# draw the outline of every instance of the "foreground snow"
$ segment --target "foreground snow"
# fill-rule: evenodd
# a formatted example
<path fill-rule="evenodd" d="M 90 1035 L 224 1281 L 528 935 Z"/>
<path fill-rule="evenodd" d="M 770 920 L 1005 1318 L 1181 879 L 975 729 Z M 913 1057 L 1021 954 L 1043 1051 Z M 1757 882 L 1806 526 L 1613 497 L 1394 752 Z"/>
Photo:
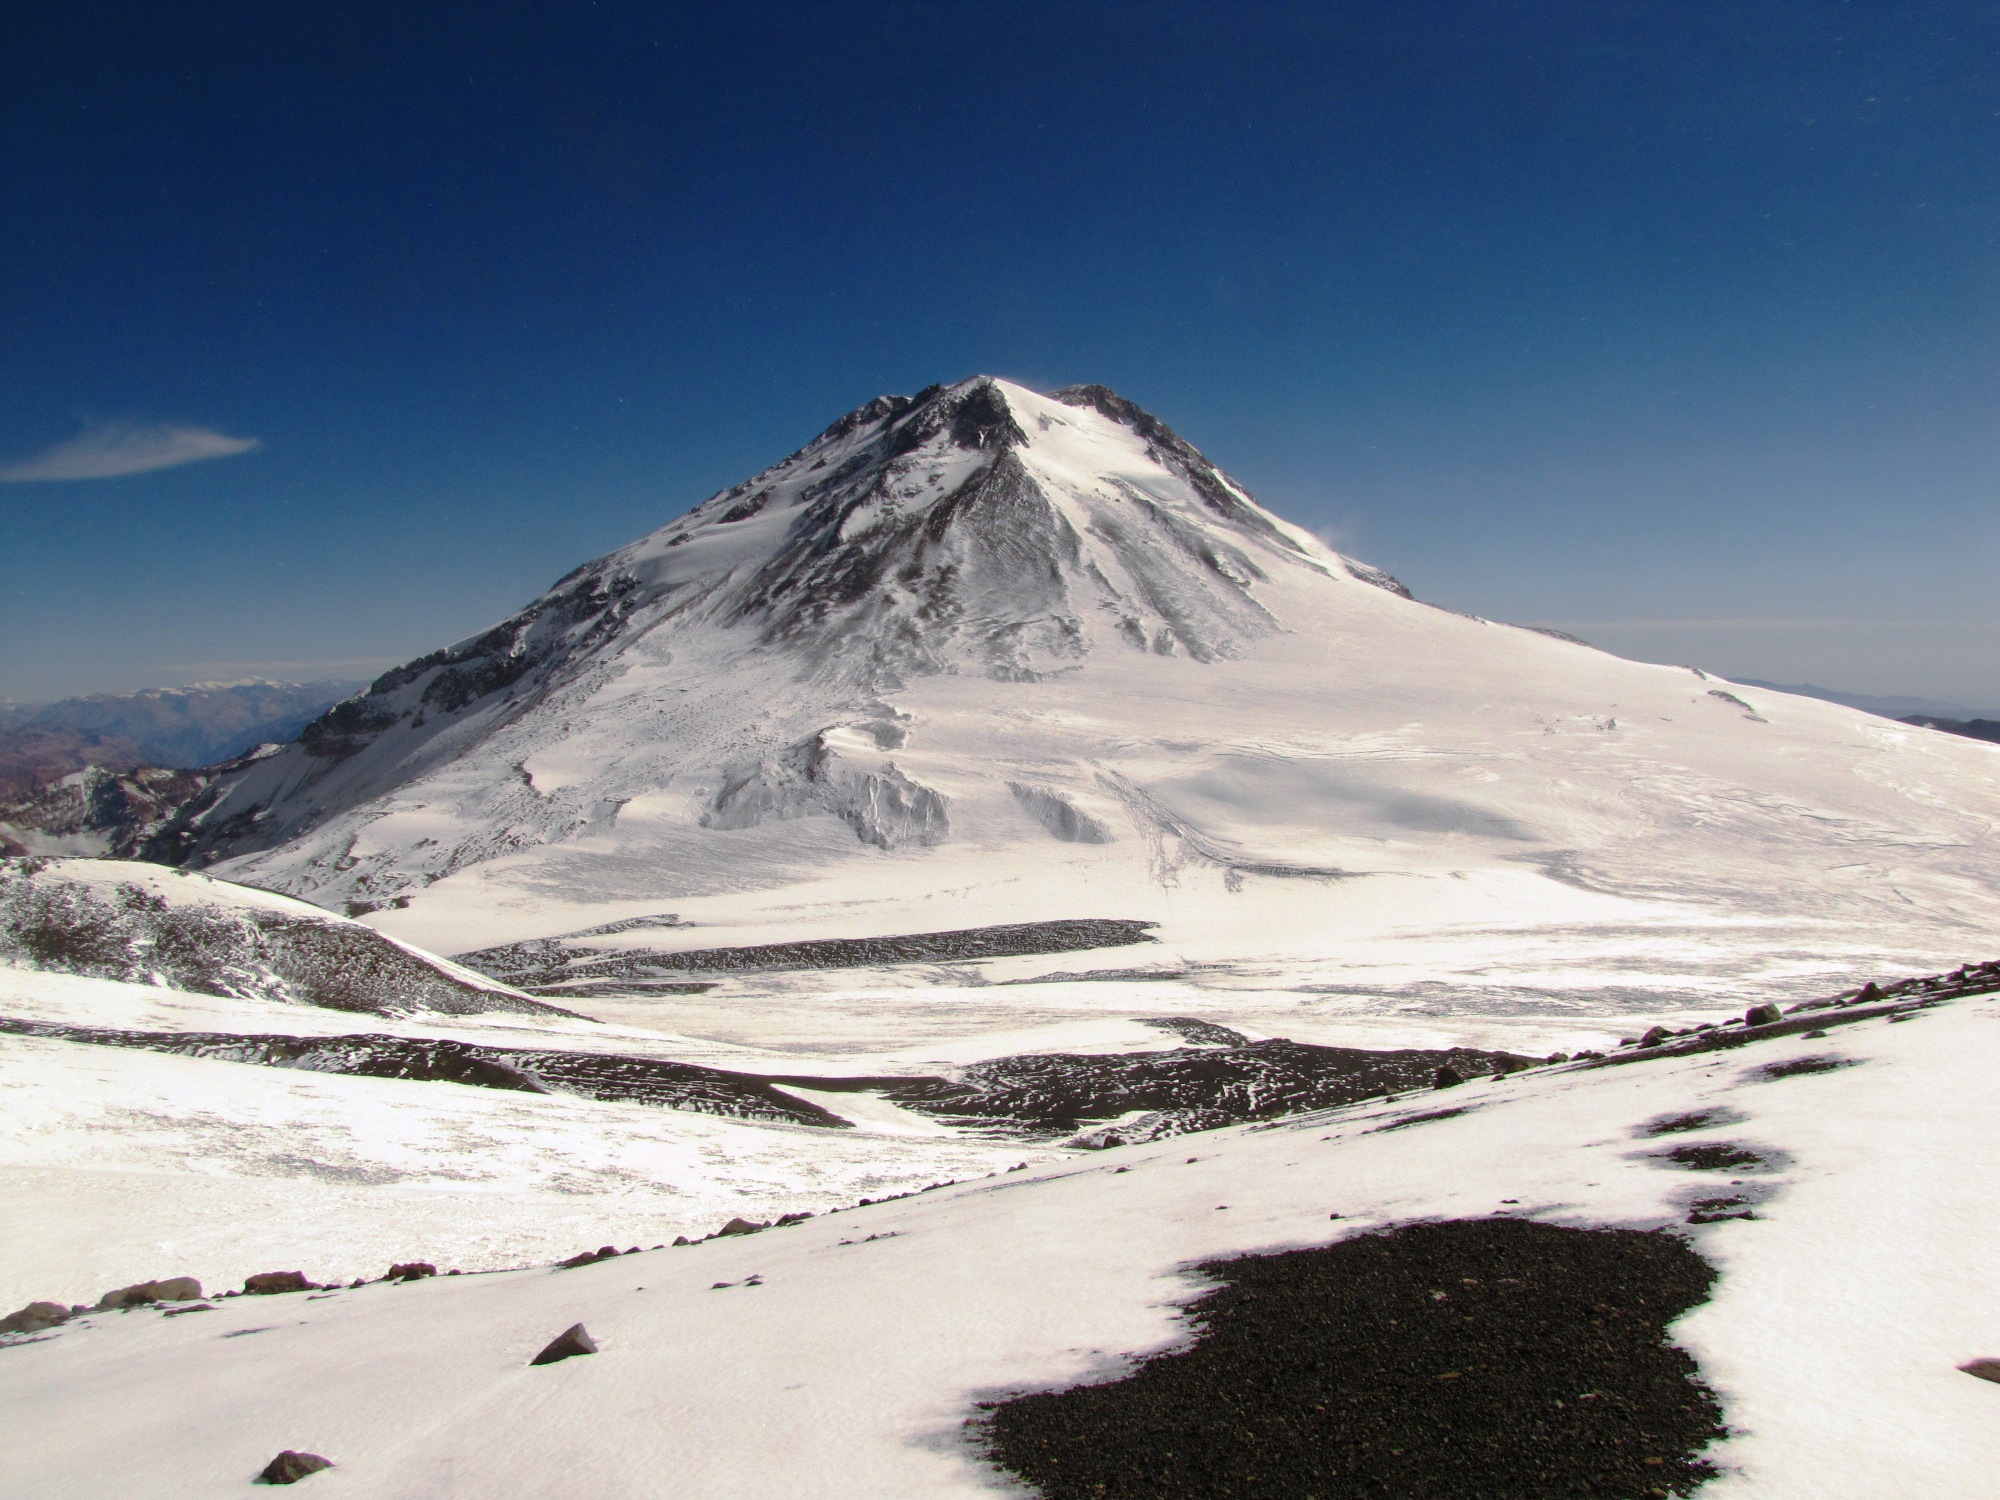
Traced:
<path fill-rule="evenodd" d="M 1196 1290 L 1182 1267 L 1223 1254 L 1313 1244 L 1409 1219 L 1523 1212 L 1566 1224 L 1683 1224 L 1695 1198 L 1744 1196 L 1757 1215 L 1687 1229 L 1722 1274 L 1715 1295 L 1676 1330 L 1722 1397 L 1734 1436 L 1713 1455 L 1726 1471 L 1705 1495 L 1787 1497 L 1983 1494 L 2000 1468 L 2000 1390 L 1954 1368 L 2000 1348 L 1987 1245 L 2000 1231 L 2000 1112 L 1989 1083 L 2000 1058 L 2000 1000 L 1988 997 L 1727 1051 L 1518 1076 L 1390 1104 L 1092 1155 L 766 1232 L 561 1271 L 542 1269 L 333 1293 L 233 1300 L 197 1316 L 97 1315 L 0 1354 L 0 1400 L 31 1443 L 10 1444 L 0 1495 L 232 1493 L 282 1447 L 322 1452 L 339 1466 L 306 1481 L 329 1496 L 608 1496 L 943 1496 L 1007 1488 L 968 1448 L 963 1425 L 979 1399 L 1104 1374 L 1184 1335 L 1174 1310 Z M 1769 1166 L 1721 1173 L 1680 1170 L 1660 1158 L 1666 1148 L 1727 1141 L 1755 1150 Z M 603 1352 L 541 1369 L 526 1363 L 554 1334 L 581 1320 Z M 1709 1128 L 1652 1138 L 1647 1125 L 1702 1109 L 1722 1111 Z M 1855 1065 L 1772 1078 L 1768 1065 L 1823 1055 Z M 1381 1133 L 1382 1124 L 1448 1107 L 1466 1112 Z M 149 1267 L 217 1276 L 206 1263 Z"/>

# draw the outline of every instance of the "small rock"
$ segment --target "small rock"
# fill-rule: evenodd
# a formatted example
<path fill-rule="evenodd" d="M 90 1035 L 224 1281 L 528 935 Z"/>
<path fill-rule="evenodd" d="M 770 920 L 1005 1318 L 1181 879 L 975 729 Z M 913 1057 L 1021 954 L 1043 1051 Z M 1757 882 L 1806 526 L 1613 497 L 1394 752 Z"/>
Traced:
<path fill-rule="evenodd" d="M 60 1304 L 44 1301 L 32 1302 L 21 1309 L 0 1319 L 0 1333 L 34 1333 L 59 1325 L 73 1316 L 72 1311 Z"/>
<path fill-rule="evenodd" d="M 271 1485 L 290 1485 L 313 1473 L 333 1467 L 332 1462 L 316 1454 L 285 1450 L 276 1456 L 258 1476 L 258 1482 Z"/>
<path fill-rule="evenodd" d="M 299 1271 L 279 1271 L 254 1274 L 246 1279 L 243 1290 L 245 1294 L 267 1295 L 319 1289 Z"/>
<path fill-rule="evenodd" d="M 688 1246 L 694 1242 L 684 1235 L 678 1235 L 673 1242 L 674 1247 Z"/>
<path fill-rule="evenodd" d="M 797 1211 L 781 1215 L 777 1222 L 778 1226 L 781 1227 L 805 1221 L 814 1216 L 809 1211 Z"/>
<path fill-rule="evenodd" d="M 1463 1076 L 1455 1069 L 1449 1065 L 1443 1065 L 1436 1070 L 1433 1080 L 1433 1089 L 1443 1089 L 1460 1085 L 1464 1082 Z"/>
<path fill-rule="evenodd" d="M 575 1268 L 592 1264 L 600 1260 L 617 1257 L 618 1252 L 612 1247 L 606 1246 L 594 1251 L 587 1251 L 559 1262 L 561 1268 Z"/>
<path fill-rule="evenodd" d="M 760 1223 L 755 1223 L 739 1217 L 732 1219 L 717 1232 L 718 1237 L 750 1234 L 760 1231 L 770 1226 Z"/>
<path fill-rule="evenodd" d="M 1766 1004 L 1752 1007 L 1745 1012 L 1744 1025 L 1752 1027 L 1774 1024 L 1782 1020 L 1782 1013 L 1776 1005 Z"/>
<path fill-rule="evenodd" d="M 1856 1000 L 1862 1002 L 1877 1001 L 1883 998 L 1883 992 L 1878 984 L 1871 980 L 1865 984 L 1857 994 Z"/>
<path fill-rule="evenodd" d="M 531 1360 L 531 1365 L 538 1366 L 554 1363 L 574 1356 L 595 1354 L 599 1349 L 582 1324 L 578 1323 L 563 1332 Z"/>
<path fill-rule="evenodd" d="M 1979 1358 L 1957 1367 L 1962 1371 L 1982 1379 L 2000 1383 L 2000 1359 L 1992 1358 Z"/>
<path fill-rule="evenodd" d="M 1567 1063 L 1570 1059 L 1568 1054 L 1561 1052 L 1556 1052 L 1549 1055 L 1547 1059 L 1548 1064 L 1555 1065 Z"/>
<path fill-rule="evenodd" d="M 1647 1030 L 1639 1039 L 1638 1045 L 1642 1047 L 1650 1047 L 1657 1046 L 1669 1039 L 1674 1034 L 1662 1025 L 1655 1025 Z"/>
<path fill-rule="evenodd" d="M 393 1263 L 384 1279 L 394 1281 L 412 1281 L 437 1275 L 436 1267 L 432 1264 L 421 1262 Z"/>

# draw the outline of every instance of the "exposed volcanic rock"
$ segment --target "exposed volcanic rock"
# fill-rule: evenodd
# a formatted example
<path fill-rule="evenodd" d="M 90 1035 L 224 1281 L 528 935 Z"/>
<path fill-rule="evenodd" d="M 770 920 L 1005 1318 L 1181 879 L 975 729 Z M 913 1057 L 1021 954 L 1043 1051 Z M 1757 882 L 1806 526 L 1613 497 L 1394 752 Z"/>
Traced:
<path fill-rule="evenodd" d="M 1153 923 L 1110 919 L 1077 919 L 929 933 L 850 939 L 828 939 L 728 948 L 677 950 L 642 949 L 618 951 L 583 945 L 580 940 L 629 932 L 638 922 L 619 923 L 567 935 L 459 954 L 455 961 L 510 984 L 538 990 L 579 981 L 619 979 L 641 980 L 676 975 L 834 969 L 915 963 L 941 963 L 1088 950 L 1150 942 Z M 639 919 L 648 926 L 670 926 L 669 920 Z"/>
<path fill-rule="evenodd" d="M 568 1014 L 391 940 L 359 924 L 335 918 L 295 901 L 181 872 L 112 863 L 17 859 L 0 861 L 0 957 L 49 971 L 140 983 L 155 983 L 203 994 L 264 999 L 386 1016 L 425 1010 L 464 1014 L 498 1011 Z"/>
<path fill-rule="evenodd" d="M 187 771 L 142 765 L 123 768 L 95 763 L 0 803 L 0 854 L 62 854 L 120 858 L 130 858 L 222 773 L 220 769 Z"/>
<path fill-rule="evenodd" d="M 1144 1110 L 1155 1116 L 1111 1131 L 1124 1143 L 1348 1103 L 1386 1092 L 1427 1086 L 1440 1065 L 1492 1073 L 1512 1056 L 1470 1049 L 1375 1051 L 1317 1046 L 1273 1039 L 1239 1045 L 1108 1056 L 1056 1054 L 1009 1057 L 971 1065 L 951 1080 L 922 1080 L 888 1087 L 885 1096 L 916 1112 L 1032 1135 L 1070 1133 L 1085 1125 Z"/>
<path fill-rule="evenodd" d="M 366 1034 L 325 1037 L 215 1033 L 126 1031 L 0 1017 L 0 1032 L 335 1074 L 441 1082 L 538 1093 L 572 1093 L 601 1100 L 642 1103 L 735 1117 L 844 1129 L 848 1122 L 759 1078 L 690 1064 L 613 1054 L 481 1046 L 445 1039 Z"/>
<path fill-rule="evenodd" d="M 1125 1380 L 1017 1397 L 994 1410 L 986 1433 L 992 1456 L 1049 1500 L 1163 1496 L 1287 1500 L 1387 1495 L 1522 1500 L 1564 1496 L 1685 1495 L 1716 1473 L 1700 1452 L 1724 1433 L 1719 1405 L 1687 1354 L 1667 1342 L 1668 1325 L 1707 1296 L 1715 1273 L 1688 1245 L 1666 1233 L 1566 1227 L 1495 1218 L 1415 1225 L 1316 1249 L 1214 1262 L 1199 1269 L 1223 1284 L 1188 1309 L 1199 1330 L 1192 1348 L 1153 1357 Z"/>

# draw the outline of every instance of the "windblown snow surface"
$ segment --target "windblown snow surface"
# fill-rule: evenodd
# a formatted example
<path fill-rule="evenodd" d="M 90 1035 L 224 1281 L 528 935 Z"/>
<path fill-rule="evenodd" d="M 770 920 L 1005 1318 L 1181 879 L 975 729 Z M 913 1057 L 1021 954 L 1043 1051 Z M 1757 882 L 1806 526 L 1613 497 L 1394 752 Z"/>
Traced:
<path fill-rule="evenodd" d="M 35 878 L 87 887 L 129 921 L 105 966 L 0 965 L 1 1300 L 85 1302 L 128 1282 L 193 1273 L 214 1289 L 281 1267 L 342 1283 L 415 1258 L 481 1275 L 221 1303 L 202 1316 L 90 1315 L 0 1351 L 9 1432 L 0 1496 L 227 1494 L 284 1447 L 335 1460 L 305 1482 L 332 1496 L 942 1495 L 1007 1490 L 964 1428 L 980 1401 L 1105 1376 L 1184 1337 L 1195 1263 L 1429 1219 L 1518 1212 L 1569 1225 L 1677 1226 L 1722 1272 L 1714 1297 L 1676 1325 L 1732 1427 L 1710 1495 L 1821 1497 L 1990 1493 L 1999 1389 L 1954 1367 L 2000 1351 L 1993 1301 L 1995 1002 L 1975 998 L 1751 1048 L 1478 1080 L 1444 1093 L 1148 1141 L 1158 1117 L 1096 1119 L 1068 1145 L 912 1107 L 995 1076 L 1141 1054 L 1189 1070 L 1237 1045 L 1566 1053 L 1996 956 L 2000 749 L 1432 608 L 1269 513 L 1158 421 L 1097 386 L 1041 395 L 989 378 L 864 406 L 783 463 L 570 577 L 493 630 L 390 672 L 279 750 L 223 774 L 144 852 L 207 875 L 65 860 Z M 329 1057 L 409 1045 L 694 1064 L 784 1090 L 804 1124 L 611 1098 L 330 1071 Z M 342 1015 L 258 959 L 256 910 L 302 921 L 308 904 L 350 915 L 509 1007 L 461 1013 L 421 996 Z M 238 967 L 198 986 L 136 956 L 155 900 L 221 913 L 191 923 Z M 603 1244 L 649 1246 L 798 1212 L 806 1222 L 554 1272 L 548 1263 Z M 1755 1169 L 1692 1171 L 1662 1154 L 1681 1142 L 1745 1145 Z M 580 1320 L 603 1352 L 532 1370 L 528 1357 Z M 1772 1077 L 1762 1067 L 1821 1050 L 1854 1065 Z M 1648 1123 L 1711 1108 L 1715 1127 L 1655 1140 Z"/>
<path fill-rule="evenodd" d="M 1829 1024 L 1827 1031 L 1611 1065 L 1548 1069 L 1421 1096 L 1080 1157 L 770 1230 L 583 1265 L 221 1302 L 197 1317 L 146 1310 L 85 1316 L 0 1354 L 0 1389 L 11 1431 L 0 1494 L 235 1494 L 281 1448 L 325 1455 L 314 1493 L 360 1496 L 940 1496 L 1015 1492 L 978 1445 L 980 1402 L 1122 1374 L 1133 1360 L 1186 1341 L 1192 1331 L 1176 1312 L 1204 1289 L 1192 1265 L 1235 1254 L 1319 1245 L 1411 1221 L 1515 1214 L 1569 1226 L 1675 1227 L 1721 1273 L 1713 1295 L 1672 1328 L 1722 1401 L 1729 1434 L 1705 1455 L 1720 1470 L 1704 1497 L 1867 1497 L 1989 1494 L 2000 1465 L 1999 1389 L 1956 1368 L 2000 1349 L 1990 1254 L 2000 1194 L 1992 1072 L 2000 1056 L 2000 1001 L 1987 996 Z M 528 1361 L 559 1332 L 581 1321 L 600 1352 L 537 1369 Z"/>

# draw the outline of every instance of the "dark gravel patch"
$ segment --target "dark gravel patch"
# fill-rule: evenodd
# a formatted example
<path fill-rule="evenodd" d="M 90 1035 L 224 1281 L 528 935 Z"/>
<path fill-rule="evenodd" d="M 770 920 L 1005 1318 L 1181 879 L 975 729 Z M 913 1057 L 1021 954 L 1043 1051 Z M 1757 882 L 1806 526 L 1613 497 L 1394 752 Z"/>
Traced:
<path fill-rule="evenodd" d="M 1716 1143 L 1683 1145 L 1662 1153 L 1660 1158 L 1682 1169 L 1701 1171 L 1721 1171 L 1758 1169 L 1772 1165 L 1772 1158 L 1766 1154 L 1738 1143 Z"/>
<path fill-rule="evenodd" d="M 1813 1056 L 1769 1064 L 1753 1070 L 1753 1078 L 1765 1081 L 1830 1072 L 1855 1065 L 1856 1059 L 1831 1056 Z"/>
<path fill-rule="evenodd" d="M 314 1038 L 285 1035 L 124 1031 L 0 1017 L 0 1032 L 327 1073 L 453 1083 L 515 1091 L 574 1094 L 605 1101 L 642 1103 L 720 1115 L 832 1128 L 849 1128 L 846 1120 L 773 1086 L 769 1080 L 685 1063 L 610 1054 L 480 1046 L 450 1040 L 369 1034 Z"/>
<path fill-rule="evenodd" d="M 1424 1112 L 1407 1116 L 1376 1128 L 1375 1133 L 1398 1130 L 1425 1123 L 1448 1119 L 1468 1113 L 1475 1106 L 1464 1106 L 1455 1108 Z"/>
<path fill-rule="evenodd" d="M 1643 1134 L 1650 1137 L 1689 1132 L 1741 1122 L 1742 1117 L 1734 1111 L 1726 1108 L 1711 1108 L 1659 1119 L 1648 1123 L 1642 1130 Z"/>
<path fill-rule="evenodd" d="M 1697 1455 L 1723 1433 L 1720 1408 L 1688 1355 L 1666 1342 L 1666 1325 L 1707 1296 L 1715 1272 L 1684 1241 L 1659 1231 L 1569 1229 L 1525 1220 L 1494 1219 L 1415 1225 L 1318 1249 L 1213 1263 L 1200 1269 L 1225 1283 L 1189 1308 L 1199 1330 L 1192 1348 L 1152 1358 L 1123 1381 L 1018 1397 L 995 1406 L 983 1432 L 989 1456 L 1051 1500 L 1222 1500 L 1329 1500 L 1382 1496 L 1496 1500 L 1686 1495 L 1717 1472 Z"/>
<path fill-rule="evenodd" d="M 616 952 L 574 944 L 569 939 L 596 936 L 602 929 L 454 955 L 454 961 L 512 985 L 550 986 L 560 980 L 664 977 L 700 973 L 750 973 L 954 962 L 1110 948 L 1153 942 L 1150 920 L 1070 919 L 928 933 L 867 938 L 810 940 L 748 946 L 672 951 L 638 949 Z"/>
<path fill-rule="evenodd" d="M 1348 1104 L 1387 1093 L 1429 1087 L 1440 1066 L 1450 1065 L 1466 1076 L 1495 1073 L 1527 1060 L 1473 1049 L 1377 1051 L 1317 1046 L 1276 1038 L 1265 1041 L 1120 1055 L 1035 1054 L 995 1059 L 964 1068 L 955 1078 L 907 1080 L 885 1090 L 886 1097 L 905 1107 L 953 1122 L 1027 1134 L 1061 1134 L 1132 1111 L 1156 1111 L 1163 1117 L 1133 1131 L 1126 1142 Z"/>

